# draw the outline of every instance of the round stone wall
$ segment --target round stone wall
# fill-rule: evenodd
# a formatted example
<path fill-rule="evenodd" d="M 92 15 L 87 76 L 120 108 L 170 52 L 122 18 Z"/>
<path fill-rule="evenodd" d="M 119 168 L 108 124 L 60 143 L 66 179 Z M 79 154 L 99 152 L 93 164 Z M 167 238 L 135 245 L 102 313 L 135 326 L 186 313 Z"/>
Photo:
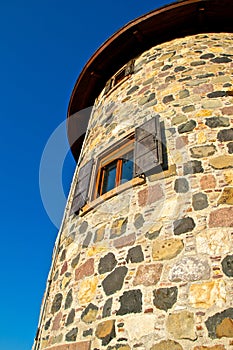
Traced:
<path fill-rule="evenodd" d="M 121 191 L 101 201 L 89 201 L 79 215 L 70 213 L 66 215 L 53 268 L 51 272 L 51 281 L 41 328 L 41 349 L 66 350 L 131 350 L 202 350 L 206 349 L 219 350 L 233 349 L 233 253 L 232 246 L 233 224 L 233 61 L 233 35 L 228 33 L 212 33 L 185 37 L 154 47 L 135 58 L 134 72 L 106 94 L 103 89 L 93 108 L 79 165 L 80 168 L 92 159 L 96 162 L 103 151 L 131 133 L 138 127 L 155 116 L 159 116 L 166 153 L 167 168 L 132 182 Z M 78 176 L 78 168 L 71 191 L 71 203 Z M 93 179 L 89 186 L 95 186 Z"/>

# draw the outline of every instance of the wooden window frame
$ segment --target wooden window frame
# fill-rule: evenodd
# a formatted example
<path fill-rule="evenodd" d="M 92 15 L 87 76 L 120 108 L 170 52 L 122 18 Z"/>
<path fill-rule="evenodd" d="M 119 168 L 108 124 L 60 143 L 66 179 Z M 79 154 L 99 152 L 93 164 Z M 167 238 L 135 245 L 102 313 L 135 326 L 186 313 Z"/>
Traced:
<path fill-rule="evenodd" d="M 119 158 L 132 151 L 134 152 L 134 142 L 135 144 L 134 132 L 112 147 L 109 147 L 101 156 L 98 160 L 97 163 L 95 180 L 94 193 L 91 200 L 94 200 L 107 192 L 103 193 L 104 168 L 109 165 L 116 160 L 117 164 L 116 166 L 116 170 L 115 185 L 113 189 L 121 185 L 121 179 L 122 171 L 123 159 Z M 132 179 L 134 177 L 132 173 Z"/>
<path fill-rule="evenodd" d="M 129 78 L 134 71 L 134 69 L 135 59 L 132 59 L 115 73 L 107 82 L 105 87 L 105 91 L 104 94 L 107 95 L 113 91 L 115 89 L 121 84 Z M 120 79 L 117 78 L 121 77 L 120 78 Z"/>

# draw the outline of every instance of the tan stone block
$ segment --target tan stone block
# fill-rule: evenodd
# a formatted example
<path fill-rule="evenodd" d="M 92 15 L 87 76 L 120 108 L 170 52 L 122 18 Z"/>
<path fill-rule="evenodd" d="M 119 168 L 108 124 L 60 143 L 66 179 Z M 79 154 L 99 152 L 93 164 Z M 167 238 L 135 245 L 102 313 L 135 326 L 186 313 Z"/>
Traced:
<path fill-rule="evenodd" d="M 96 331 L 95 333 L 98 338 L 101 339 L 105 338 L 107 335 L 111 334 L 112 331 L 114 326 L 115 322 L 114 320 L 109 320 L 102 322 L 97 326 Z"/>
<path fill-rule="evenodd" d="M 137 270 L 135 278 L 133 282 L 133 284 L 134 286 L 142 284 L 142 285 L 147 286 L 155 285 L 160 279 L 163 265 L 161 264 L 150 264 L 146 265 L 140 265 Z"/>
<path fill-rule="evenodd" d="M 200 181 L 201 187 L 203 190 L 206 189 L 215 188 L 216 186 L 216 180 L 214 176 L 209 174 L 210 175 L 205 175 L 201 177 Z"/>
<path fill-rule="evenodd" d="M 94 299 L 98 282 L 97 276 L 92 278 L 86 279 L 81 282 L 79 288 L 78 295 L 79 303 L 82 305 L 84 305 L 90 302 Z"/>
<path fill-rule="evenodd" d="M 152 250 L 152 254 L 153 260 L 167 260 L 172 259 L 178 255 L 183 249 L 184 245 L 182 240 L 173 238 L 169 239 L 166 239 L 162 240 L 158 239 L 153 242 Z"/>
<path fill-rule="evenodd" d="M 226 350 L 225 346 L 223 345 L 215 345 L 213 346 L 196 346 L 192 349 L 195 350 Z"/>
<path fill-rule="evenodd" d="M 233 187 L 225 187 L 223 190 L 223 191 L 218 201 L 218 204 L 227 204 L 232 205 L 233 203 Z"/>
<path fill-rule="evenodd" d="M 195 340 L 197 337 L 195 331 L 195 327 L 194 314 L 188 311 L 182 311 L 177 313 L 169 314 L 168 316 L 166 325 L 167 327 L 168 332 L 172 334 L 176 339 L 186 339 Z"/>
<path fill-rule="evenodd" d="M 209 160 L 209 163 L 213 168 L 218 169 L 223 169 L 231 167 L 233 167 L 233 156 L 229 155 L 225 155 L 221 156 L 215 157 Z"/>
<path fill-rule="evenodd" d="M 88 256 L 90 256 L 88 257 L 94 256 L 99 253 L 103 253 L 103 252 L 107 251 L 107 248 L 103 246 L 93 246 L 88 250 L 87 255 Z"/>
<path fill-rule="evenodd" d="M 169 170 L 166 170 L 160 173 L 154 174 L 149 176 L 149 179 L 151 182 L 156 181 L 160 179 L 166 178 L 172 176 L 176 175 L 177 174 L 176 170 L 176 166 L 175 164 L 171 164 L 168 169 Z"/>
<path fill-rule="evenodd" d="M 227 170 L 223 172 L 225 173 L 224 174 L 225 180 L 229 185 L 233 185 L 233 170 Z"/>
<path fill-rule="evenodd" d="M 152 346 L 150 350 L 182 350 L 183 348 L 180 344 L 173 340 L 164 340 Z"/>
<path fill-rule="evenodd" d="M 63 280 L 62 278 L 61 288 L 64 289 L 66 288 L 69 283 L 71 279 L 71 276 L 67 277 L 68 276 L 64 276 Z"/>
<path fill-rule="evenodd" d="M 220 280 L 215 280 L 217 281 L 212 281 L 208 282 L 192 284 L 190 287 L 189 294 L 189 300 L 192 307 L 197 308 L 206 308 L 206 309 L 212 306 L 212 305 L 216 305 L 221 307 L 226 301 L 226 292 L 225 285 L 224 281 Z"/>
<path fill-rule="evenodd" d="M 220 324 L 216 326 L 216 334 L 218 338 L 226 337 L 228 338 L 232 338 L 233 336 L 233 320 L 229 318 L 224 318 Z"/>
<path fill-rule="evenodd" d="M 210 52 L 215 53 L 220 53 L 224 52 L 224 51 L 223 47 L 218 46 L 217 48 L 217 46 L 213 47 L 215 46 L 210 46 L 209 49 Z"/>
<path fill-rule="evenodd" d="M 212 115 L 212 111 L 211 110 L 203 109 L 199 111 L 194 115 L 197 117 L 207 117 Z"/>
<path fill-rule="evenodd" d="M 202 131 L 198 133 L 197 138 L 197 142 L 198 144 L 202 144 L 206 142 L 207 139 L 205 134 L 204 131 Z"/>

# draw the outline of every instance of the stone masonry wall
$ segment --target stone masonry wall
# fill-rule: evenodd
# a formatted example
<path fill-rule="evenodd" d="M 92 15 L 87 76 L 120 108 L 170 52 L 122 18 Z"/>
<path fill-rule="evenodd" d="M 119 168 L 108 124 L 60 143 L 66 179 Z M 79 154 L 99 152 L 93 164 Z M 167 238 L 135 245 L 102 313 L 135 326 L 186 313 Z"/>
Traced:
<path fill-rule="evenodd" d="M 134 73 L 117 88 L 105 96 L 103 91 L 96 101 L 89 124 L 81 164 L 98 155 L 107 147 L 123 137 L 144 121 L 158 114 L 164 126 L 168 153 L 168 170 L 161 174 L 150 175 L 143 184 L 133 187 L 109 199 L 81 216 L 71 215 L 66 217 L 47 301 L 45 315 L 42 321 L 42 336 L 41 349 L 66 350 L 88 350 L 92 349 L 123 350 L 202 350 L 206 349 L 217 350 L 233 349 L 233 251 L 232 247 L 233 223 L 233 34 L 223 33 L 191 36 L 169 42 L 152 48 L 136 58 Z"/>

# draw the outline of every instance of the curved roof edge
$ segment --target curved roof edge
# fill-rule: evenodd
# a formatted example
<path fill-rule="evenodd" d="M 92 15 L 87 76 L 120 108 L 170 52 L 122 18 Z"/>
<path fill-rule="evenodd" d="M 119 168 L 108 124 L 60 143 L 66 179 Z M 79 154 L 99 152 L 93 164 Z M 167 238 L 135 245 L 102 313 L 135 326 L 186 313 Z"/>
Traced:
<path fill-rule="evenodd" d="M 106 82 L 122 65 L 151 47 L 173 39 L 182 37 L 194 34 L 212 32 L 233 32 L 233 0 L 184 0 L 175 2 L 150 12 L 130 22 L 120 29 L 104 42 L 88 61 L 84 67 L 76 82 L 70 99 L 67 116 L 68 120 L 67 126 L 68 136 L 74 158 L 77 160 L 81 149 L 83 138 L 76 141 L 78 133 L 78 118 L 73 118 L 69 119 L 70 116 L 88 107 L 93 106 L 95 99 L 104 87 Z"/>

